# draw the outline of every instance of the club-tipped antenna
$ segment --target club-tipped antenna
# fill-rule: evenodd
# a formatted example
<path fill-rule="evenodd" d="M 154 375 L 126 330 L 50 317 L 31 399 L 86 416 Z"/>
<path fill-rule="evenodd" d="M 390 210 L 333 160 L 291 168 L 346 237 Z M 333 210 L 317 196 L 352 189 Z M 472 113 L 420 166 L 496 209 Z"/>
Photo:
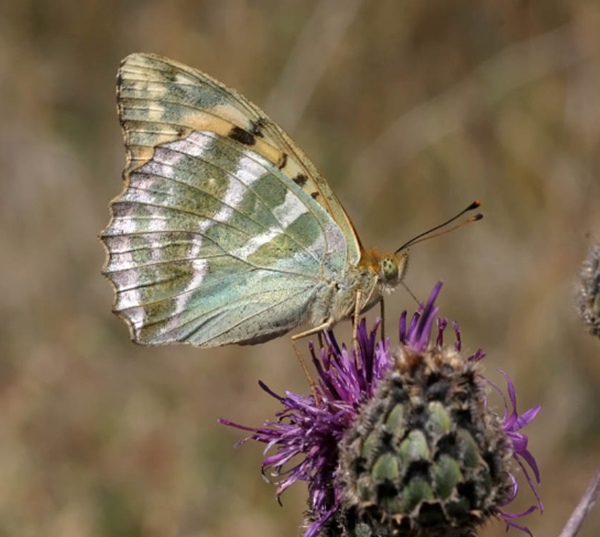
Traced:
<path fill-rule="evenodd" d="M 443 228 L 456 220 L 466 213 L 478 208 L 481 205 L 479 200 L 474 200 L 470 205 L 448 220 L 418 235 L 407 242 L 394 252 L 398 253 L 413 245 L 445 234 L 455 230 L 468 224 L 479 220 L 483 218 L 483 214 L 479 213 L 465 221 L 457 225 L 433 235 L 430 235 L 439 229 Z"/>

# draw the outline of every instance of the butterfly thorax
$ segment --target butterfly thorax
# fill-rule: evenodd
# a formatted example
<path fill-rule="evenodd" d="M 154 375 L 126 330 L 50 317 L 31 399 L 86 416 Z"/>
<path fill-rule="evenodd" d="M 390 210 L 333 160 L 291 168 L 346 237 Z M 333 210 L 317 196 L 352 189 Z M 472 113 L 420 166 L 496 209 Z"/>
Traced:
<path fill-rule="evenodd" d="M 360 303 L 359 308 L 362 314 L 367 311 L 380 301 L 385 294 L 394 291 L 404 277 L 408 264 L 408 252 L 383 254 L 373 249 L 364 252 L 359 264 L 349 268 L 339 279 L 332 281 L 319 292 L 311 309 L 311 322 L 316 325 L 327 324 L 332 326 L 338 322 L 352 317 L 355 311 L 357 298 L 360 293 Z"/>

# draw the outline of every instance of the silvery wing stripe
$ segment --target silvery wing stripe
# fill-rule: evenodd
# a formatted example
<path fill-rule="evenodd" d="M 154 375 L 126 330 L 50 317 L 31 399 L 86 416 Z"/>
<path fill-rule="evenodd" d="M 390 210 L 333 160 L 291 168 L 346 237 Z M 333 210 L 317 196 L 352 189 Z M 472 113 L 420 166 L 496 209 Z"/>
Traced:
<path fill-rule="evenodd" d="M 273 212 L 281 226 L 279 229 L 275 228 L 253 238 L 245 245 L 234 252 L 234 256 L 244 259 L 246 259 L 263 245 L 268 243 L 275 237 L 284 233 L 287 227 L 303 214 L 308 212 L 307 207 L 298 199 L 297 195 L 290 190 L 286 194 L 284 203 L 276 207 Z"/>
<path fill-rule="evenodd" d="M 200 222 L 198 232 L 204 235 L 215 222 L 227 222 L 235 210 L 242 201 L 246 192 L 246 187 L 256 181 L 260 176 L 249 176 L 243 168 L 245 162 L 241 158 L 237 165 L 237 172 L 243 174 L 245 179 L 241 182 L 229 177 L 228 187 L 223 199 L 224 204 L 214 216 L 212 220 Z M 205 260 L 194 264 L 201 263 L 194 272 L 194 276 L 188 284 L 175 299 L 175 305 L 173 315 L 173 319 L 165 324 L 164 332 L 169 332 L 176 326 L 177 318 L 186 308 L 192 297 L 191 291 L 198 289 L 202 284 L 209 265 Z M 194 143 L 186 145 L 185 141 L 169 143 L 171 149 L 182 151 L 192 148 L 195 157 L 201 157 L 203 152 L 196 152 L 195 148 L 202 145 Z M 203 243 L 199 240 L 190 251 L 191 258 L 199 255 Z"/>
<path fill-rule="evenodd" d="M 191 262 L 194 271 L 192 278 L 179 295 L 175 297 L 174 309 L 173 312 L 174 318 L 182 313 L 185 309 L 191 297 L 191 291 L 192 291 L 201 286 L 208 269 L 208 262 L 205 260 L 195 260 Z M 169 331 L 169 323 L 167 323 L 164 330 Z"/>
<path fill-rule="evenodd" d="M 263 234 L 252 238 L 243 247 L 239 248 L 233 252 L 233 256 L 242 259 L 246 259 L 255 252 L 262 246 L 266 244 L 279 235 L 280 235 L 284 232 L 280 229 L 273 229 Z"/>
<path fill-rule="evenodd" d="M 308 212 L 308 208 L 301 202 L 296 194 L 290 190 L 288 190 L 283 204 L 275 208 L 273 212 L 278 221 L 281 223 L 282 229 L 285 229 L 300 216 Z"/>
<path fill-rule="evenodd" d="M 174 142 L 167 143 L 162 146 L 182 153 L 182 154 L 195 157 L 205 161 L 211 164 L 210 154 L 202 150 L 208 145 L 215 150 L 218 146 L 214 144 L 227 139 L 208 131 L 194 131 L 187 138 Z M 270 170 L 265 169 L 264 161 L 269 162 L 248 150 L 246 153 L 239 152 L 236 156 L 233 170 L 232 171 L 233 175 L 245 185 L 250 186 L 258 180 Z M 263 163 L 249 155 L 256 155 Z"/>
<path fill-rule="evenodd" d="M 116 283 L 119 292 L 117 294 L 115 301 L 115 309 L 118 310 L 124 309 L 123 303 L 128 304 L 131 306 L 136 306 L 140 304 L 142 300 L 141 293 L 138 287 L 138 278 L 135 273 L 131 273 L 131 275 L 124 284 L 128 285 L 131 289 L 125 292 L 128 295 L 123 299 L 123 290 L 122 292 L 123 283 L 121 282 Z M 134 327 L 145 322 L 145 312 L 142 309 L 134 314 L 130 321 Z M 123 255 L 122 263 L 127 266 L 127 265 L 131 266 L 135 264 L 132 252 L 128 252 Z M 128 237 L 122 237 L 127 241 Z"/>
<path fill-rule="evenodd" d="M 180 252 L 184 250 L 186 254 L 193 249 L 195 245 L 200 243 L 204 237 L 194 233 L 186 233 L 183 239 L 172 239 L 168 233 L 151 233 L 132 235 L 116 235 L 103 238 L 109 249 L 110 254 L 104 273 L 121 272 L 122 279 L 133 269 L 145 266 L 171 262 L 175 260 L 187 260 L 188 256 L 182 256 Z M 202 258 L 206 259 L 220 254 L 213 251 L 210 255 L 205 252 Z M 174 250 L 175 253 L 168 255 L 164 252 L 168 249 Z M 144 255 L 146 259 L 142 261 L 134 256 Z M 118 288 L 123 288 L 121 283 Z M 138 244 L 143 241 L 143 245 Z M 222 250 L 218 251 L 222 254 Z"/>
<path fill-rule="evenodd" d="M 142 173 L 154 174 L 177 181 L 178 166 L 186 155 L 201 159 L 210 150 L 214 141 L 211 137 L 204 136 L 198 132 L 194 132 L 188 138 L 173 142 L 167 143 L 157 149 L 155 157 L 138 171 Z M 259 179 L 260 175 L 245 173 L 243 167 L 248 164 L 240 160 L 238 164 L 238 171 L 243 184 L 230 179 L 226 192 L 222 200 L 223 204 L 220 210 L 209 220 L 201 221 L 198 227 L 199 234 L 205 234 L 215 222 L 227 222 L 242 200 L 246 190 L 243 185 L 247 186 Z M 201 240 L 193 249 L 199 251 L 202 245 Z M 151 188 L 151 182 L 147 186 Z"/>
<path fill-rule="evenodd" d="M 219 136 L 214 133 L 200 132 L 194 132 L 186 139 L 195 144 L 200 136 L 210 136 L 225 146 L 236 155 L 234 159 L 243 164 L 235 170 L 241 180 L 264 202 L 260 196 L 248 181 L 249 178 L 259 176 L 263 177 L 268 176 L 275 178 L 285 186 L 287 206 L 276 214 L 277 207 L 271 210 L 279 223 L 280 229 L 285 229 L 288 225 L 280 220 L 289 218 L 285 212 L 294 204 L 294 211 L 311 212 L 321 228 L 326 242 L 319 241 L 308 247 L 302 247 L 310 256 L 322 263 L 323 257 L 336 258 L 327 260 L 334 270 L 344 271 L 346 265 L 347 257 L 347 248 L 346 239 L 342 231 L 333 219 L 317 203 L 267 159 L 245 148 L 241 150 L 239 144 L 232 144 L 230 140 Z M 265 238 L 276 236 L 270 228 L 265 234 Z M 213 154 L 207 153 L 204 157 L 211 164 Z M 266 243 L 268 239 L 264 242 L 260 241 L 259 246 Z"/>
<path fill-rule="evenodd" d="M 210 137 L 204 136 L 202 132 L 198 131 L 191 133 L 189 136 L 183 139 L 167 143 L 159 147 L 173 150 L 173 155 L 183 155 L 192 156 L 198 158 L 202 158 L 205 154 L 207 148 L 213 146 L 213 139 Z"/>
<path fill-rule="evenodd" d="M 232 144 L 230 140 L 211 132 L 198 131 L 192 133 L 186 138 L 179 141 L 166 144 L 162 147 L 180 151 L 187 155 L 191 155 L 207 163 L 221 168 L 243 183 L 272 214 L 277 222 L 279 229 L 284 231 L 299 215 L 309 212 L 309 205 L 316 220 L 326 237 L 326 241 L 338 248 L 341 240 L 342 249 L 335 251 L 336 255 L 345 257 L 346 247 L 343 235 L 333 220 L 305 193 L 267 159 L 247 149 L 241 152 L 238 144 Z M 285 187 L 286 194 L 282 205 L 271 207 L 253 186 L 256 182 L 265 177 L 278 181 Z M 196 146 L 206 147 L 207 140 L 213 142 L 212 149 L 223 152 L 228 151 L 233 154 L 228 164 L 234 163 L 234 167 L 229 169 L 218 166 L 215 161 L 215 152 L 198 150 Z M 249 253 L 239 256 L 244 259 L 251 253 L 277 235 L 272 226 L 259 238 L 253 241 L 256 247 L 249 245 L 247 249 Z M 324 249 L 313 251 L 313 247 L 298 244 L 305 252 L 320 264 Z M 334 252 L 330 247 L 327 252 Z M 158 158 L 162 158 L 158 151 Z M 345 263 L 341 262 L 340 267 Z"/>
<path fill-rule="evenodd" d="M 263 177 L 272 175 L 273 170 L 267 168 L 272 164 L 258 155 L 249 156 L 241 153 L 236 153 L 234 161 L 238 162 L 231 171 L 225 169 L 231 177 L 228 192 L 221 200 L 224 205 L 222 210 L 211 219 L 223 222 L 228 222 L 233 214 L 232 210 L 227 209 L 227 205 L 236 210 L 246 194 L 244 187 L 256 196 L 257 201 L 261 202 L 279 223 L 280 229 L 285 229 L 290 222 L 294 220 L 301 214 L 308 212 L 307 206 L 293 192 L 288 191 L 283 205 L 272 208 L 252 189 L 252 185 Z M 158 148 L 153 159 L 134 174 L 135 186 L 151 190 L 154 182 L 151 178 L 139 180 L 138 175 L 151 174 L 177 181 L 177 169 L 172 166 L 178 165 L 184 156 L 192 156 L 201 160 L 210 165 L 214 165 L 207 148 L 215 148 L 209 144 L 221 141 L 218 136 L 210 132 L 193 132 L 186 139 L 166 144 Z M 271 236 L 272 227 L 264 226 L 267 235 Z M 179 157 L 169 154 L 170 150 L 180 153 Z M 238 180 L 239 184 L 233 184 L 231 179 Z M 312 255 L 315 261 L 319 262 L 319 257 Z M 310 249 L 300 246 L 304 248 L 310 253 Z M 261 225 L 260 221 L 252 220 Z M 245 214 L 245 218 L 251 218 Z"/>

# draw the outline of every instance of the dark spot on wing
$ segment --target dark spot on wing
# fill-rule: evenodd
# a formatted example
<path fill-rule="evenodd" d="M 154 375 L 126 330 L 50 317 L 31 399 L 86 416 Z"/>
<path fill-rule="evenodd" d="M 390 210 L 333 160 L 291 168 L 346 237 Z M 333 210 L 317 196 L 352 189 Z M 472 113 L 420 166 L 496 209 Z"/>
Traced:
<path fill-rule="evenodd" d="M 229 133 L 228 136 L 232 139 L 241 143 L 245 145 L 253 145 L 257 142 L 255 136 L 251 133 L 237 126 L 234 126 Z"/>
<path fill-rule="evenodd" d="M 299 173 L 295 178 L 294 176 L 293 180 L 298 186 L 302 187 L 307 183 L 308 179 L 306 175 Z"/>
<path fill-rule="evenodd" d="M 320 193 L 316 191 L 311 193 L 311 197 L 316 200 L 318 198 L 319 194 Z"/>
<path fill-rule="evenodd" d="M 123 76 L 120 68 L 117 74 L 116 88 L 117 88 L 116 94 L 117 93 L 118 118 L 120 126 L 123 128 L 125 127 L 125 121 L 123 117 L 123 112 L 122 105 L 120 101 L 122 92 Z M 123 63 L 122 61 L 121 66 L 122 68 Z"/>
<path fill-rule="evenodd" d="M 257 137 L 263 138 L 264 136 L 262 132 L 263 128 L 266 126 L 266 122 L 264 118 L 261 117 L 256 120 L 252 120 L 250 123 L 251 127 L 249 132 L 253 135 Z"/>
<path fill-rule="evenodd" d="M 178 137 L 179 138 L 183 137 L 186 132 L 186 129 L 183 127 L 179 125 L 177 125 L 176 128 L 176 133 Z"/>
<path fill-rule="evenodd" d="M 287 154 L 284 152 L 282 152 L 280 156 L 276 165 L 280 169 L 284 168 L 287 162 L 287 158 L 288 158 Z"/>

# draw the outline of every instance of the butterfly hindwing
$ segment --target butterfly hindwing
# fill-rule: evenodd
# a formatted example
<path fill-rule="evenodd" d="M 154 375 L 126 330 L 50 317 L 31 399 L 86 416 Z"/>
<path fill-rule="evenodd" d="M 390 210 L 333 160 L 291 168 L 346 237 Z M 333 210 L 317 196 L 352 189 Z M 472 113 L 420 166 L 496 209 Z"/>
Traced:
<path fill-rule="evenodd" d="M 105 273 L 116 289 L 115 311 L 128 322 L 135 340 L 148 345 L 182 341 L 201 346 L 260 342 L 289 331 L 304 320 L 308 304 L 323 287 L 323 274 L 343 271 L 346 262 L 346 239 L 337 225 L 321 206 L 268 159 L 229 137 L 213 131 L 190 131 L 186 136 L 158 144 L 150 157 L 127 171 L 125 191 L 111 203 L 113 218 L 102 237 L 109 252 Z"/>

